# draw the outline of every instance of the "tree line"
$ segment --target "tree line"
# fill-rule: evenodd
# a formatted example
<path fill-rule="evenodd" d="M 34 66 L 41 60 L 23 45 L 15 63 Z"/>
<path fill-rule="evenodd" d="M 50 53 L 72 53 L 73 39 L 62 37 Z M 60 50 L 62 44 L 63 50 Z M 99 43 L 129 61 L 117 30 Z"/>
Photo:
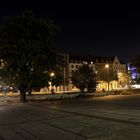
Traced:
<path fill-rule="evenodd" d="M 20 92 L 20 101 L 25 103 L 26 99 L 26 93 L 31 93 L 32 89 L 39 88 L 46 86 L 49 86 L 47 82 L 51 81 L 53 85 L 57 86 L 61 85 L 64 81 L 63 72 L 63 68 L 65 64 L 64 60 L 62 55 L 60 55 L 55 47 L 55 39 L 59 29 L 51 20 L 38 17 L 30 11 L 25 11 L 22 15 L 14 17 L 6 17 L 0 24 L 0 74 L 1 84 L 5 84 L 9 85 L 13 87 L 17 87 Z M 72 75 L 71 79 L 73 84 L 83 92 L 84 92 L 86 88 L 88 92 L 93 92 L 96 90 L 97 82 L 100 79 L 106 81 L 107 79 L 106 75 L 103 71 L 97 74 L 87 65 L 83 65 L 76 70 Z M 138 56 L 135 66 L 140 67 L 140 61 Z M 53 71 L 55 72 L 55 76 L 53 78 L 49 75 Z M 110 73 L 111 74 L 110 78 L 116 78 L 116 74 Z M 120 81 L 123 83 L 127 79 Z"/>

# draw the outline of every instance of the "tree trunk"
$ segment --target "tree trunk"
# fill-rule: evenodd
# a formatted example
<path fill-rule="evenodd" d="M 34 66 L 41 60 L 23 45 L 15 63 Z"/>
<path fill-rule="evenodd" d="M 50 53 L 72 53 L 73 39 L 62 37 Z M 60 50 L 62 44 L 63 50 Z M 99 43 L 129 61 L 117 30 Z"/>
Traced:
<path fill-rule="evenodd" d="M 27 101 L 26 98 L 26 90 L 20 90 L 20 102 L 26 102 Z"/>
<path fill-rule="evenodd" d="M 31 86 L 28 90 L 28 95 L 31 95 L 32 94 L 32 90 Z"/>
<path fill-rule="evenodd" d="M 26 94 L 27 88 L 26 84 L 21 83 L 19 87 L 20 95 L 20 102 L 26 102 Z"/>

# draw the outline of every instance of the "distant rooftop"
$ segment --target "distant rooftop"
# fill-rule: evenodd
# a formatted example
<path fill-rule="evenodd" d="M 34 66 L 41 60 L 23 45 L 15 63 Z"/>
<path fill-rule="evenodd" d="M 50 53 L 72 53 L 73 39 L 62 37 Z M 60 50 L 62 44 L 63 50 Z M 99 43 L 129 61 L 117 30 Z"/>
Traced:
<path fill-rule="evenodd" d="M 69 60 L 72 61 L 77 62 L 75 61 L 80 62 L 81 62 L 85 61 L 89 63 L 93 62 L 94 63 L 111 63 L 109 64 L 113 63 L 114 60 L 116 56 L 110 57 L 106 56 L 108 57 L 102 56 L 90 56 L 92 55 L 88 56 L 82 56 L 70 55 Z M 124 61 L 120 60 L 119 60 L 121 64 L 125 64 Z"/>

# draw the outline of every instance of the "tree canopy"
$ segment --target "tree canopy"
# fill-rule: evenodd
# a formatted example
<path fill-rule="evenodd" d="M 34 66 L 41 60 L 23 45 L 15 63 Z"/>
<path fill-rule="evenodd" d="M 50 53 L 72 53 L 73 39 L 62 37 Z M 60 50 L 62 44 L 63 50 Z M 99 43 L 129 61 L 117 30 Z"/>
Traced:
<path fill-rule="evenodd" d="M 123 73 L 121 72 L 119 73 L 118 74 L 118 78 L 121 86 L 123 87 L 127 86 L 129 89 L 133 83 L 133 80 L 130 73 L 124 72 Z"/>
<path fill-rule="evenodd" d="M 77 69 L 77 70 L 72 73 L 72 77 L 71 78 L 72 82 L 76 87 L 80 89 L 81 92 L 84 92 L 86 88 L 88 92 L 92 92 L 96 90 L 96 86 L 97 84 L 96 79 L 96 75 L 92 68 L 89 67 L 89 65 L 82 65 L 82 66 Z"/>
<path fill-rule="evenodd" d="M 1 64 L 0 75 L 3 81 L 7 84 L 13 84 L 19 87 L 21 97 L 21 101 L 25 101 L 26 100 L 26 96 L 25 95 L 27 91 L 28 88 L 38 87 L 45 86 L 48 84 L 48 80 L 50 79 L 49 74 L 50 71 L 54 70 L 61 65 L 59 60 L 61 59 L 54 48 L 54 43 L 56 34 L 58 30 L 57 26 L 51 21 L 47 19 L 43 19 L 36 16 L 30 11 L 25 11 L 21 16 L 13 17 L 9 17 L 5 18 L 3 22 L 0 23 L 0 56 Z"/>

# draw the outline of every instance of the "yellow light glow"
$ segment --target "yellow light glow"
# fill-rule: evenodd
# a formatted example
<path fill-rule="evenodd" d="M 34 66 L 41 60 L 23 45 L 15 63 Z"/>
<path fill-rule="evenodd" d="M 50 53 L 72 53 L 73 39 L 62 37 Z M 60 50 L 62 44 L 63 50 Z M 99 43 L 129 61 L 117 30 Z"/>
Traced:
<path fill-rule="evenodd" d="M 52 78 L 54 75 L 53 71 L 50 75 Z"/>
<path fill-rule="evenodd" d="M 109 68 L 109 65 L 107 64 L 104 66 L 107 68 Z"/>

